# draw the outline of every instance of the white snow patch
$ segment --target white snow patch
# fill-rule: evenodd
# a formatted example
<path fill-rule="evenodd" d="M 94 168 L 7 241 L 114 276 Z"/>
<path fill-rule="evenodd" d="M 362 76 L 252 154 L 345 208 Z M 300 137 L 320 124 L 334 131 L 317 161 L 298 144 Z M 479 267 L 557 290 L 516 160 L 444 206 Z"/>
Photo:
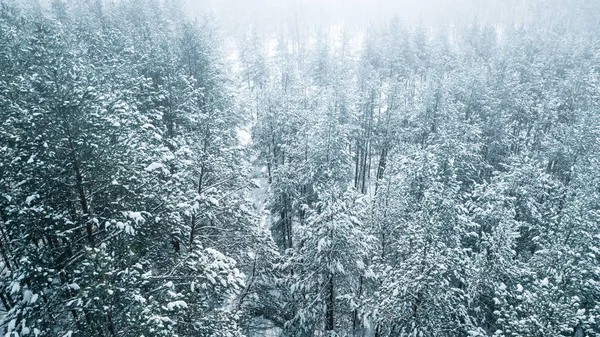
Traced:
<path fill-rule="evenodd" d="M 207 274 L 206 276 L 209 281 L 213 284 L 216 284 L 216 280 L 210 275 Z"/>
<path fill-rule="evenodd" d="M 208 200 L 210 203 L 216 206 L 220 205 L 219 204 L 219 201 L 216 199 L 212 197 L 209 197 Z"/>
<path fill-rule="evenodd" d="M 16 319 L 11 320 L 8 324 L 7 329 L 7 336 L 10 336 L 10 331 L 11 333 L 14 329 L 16 324 Z"/>
<path fill-rule="evenodd" d="M 151 172 L 157 169 L 164 167 L 163 163 L 153 162 L 145 168 L 145 171 Z"/>
<path fill-rule="evenodd" d="M 364 262 L 361 260 L 357 260 L 356 263 L 359 270 L 364 270 L 365 268 Z"/>
<path fill-rule="evenodd" d="M 236 131 L 238 139 L 240 143 L 240 145 L 245 146 L 251 144 L 252 140 L 251 134 L 249 131 L 242 129 L 237 129 Z"/>
<path fill-rule="evenodd" d="M 37 295 L 39 294 L 33 294 L 29 302 L 31 303 L 29 304 L 33 304 L 37 302 L 39 296 Z"/>
<path fill-rule="evenodd" d="M 126 231 L 124 232 L 130 235 L 135 235 L 135 230 L 132 226 L 128 225 L 126 225 L 124 230 Z"/>
<path fill-rule="evenodd" d="M 181 300 L 177 301 L 176 301 L 168 303 L 167 306 L 168 310 L 173 310 L 177 308 L 187 308 L 188 306 L 186 302 Z"/>
<path fill-rule="evenodd" d="M 21 336 L 29 335 L 28 334 L 30 333 L 30 329 L 25 325 L 26 323 L 26 321 L 24 320 L 22 321 Z"/>
<path fill-rule="evenodd" d="M 33 294 L 32 291 L 28 290 L 25 290 L 23 293 L 23 302 L 27 303 L 28 302 L 30 301 Z"/>
<path fill-rule="evenodd" d="M 145 220 L 141 213 L 142 212 L 138 212 L 128 211 L 127 213 L 126 211 L 126 216 L 131 219 L 135 221 L 136 225 L 137 224 L 145 222 Z"/>
<path fill-rule="evenodd" d="M 36 199 L 39 198 L 39 194 L 34 194 L 29 196 L 28 196 L 25 201 L 28 206 Z"/>
<path fill-rule="evenodd" d="M 20 284 L 18 282 L 15 282 L 12 284 L 11 293 L 12 294 L 19 292 L 20 288 Z"/>
<path fill-rule="evenodd" d="M 143 304 L 146 303 L 146 299 L 145 298 L 141 296 L 136 294 L 135 296 L 134 294 L 134 300 L 135 300 Z"/>
<path fill-rule="evenodd" d="M 366 270 L 364 275 L 365 275 L 366 278 L 376 279 L 377 277 L 377 276 L 371 268 L 370 268 Z"/>

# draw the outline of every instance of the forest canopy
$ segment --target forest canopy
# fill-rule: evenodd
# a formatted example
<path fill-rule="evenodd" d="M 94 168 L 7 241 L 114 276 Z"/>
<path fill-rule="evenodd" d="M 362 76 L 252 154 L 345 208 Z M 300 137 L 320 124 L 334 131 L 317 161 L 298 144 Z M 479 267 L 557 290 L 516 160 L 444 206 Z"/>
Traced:
<path fill-rule="evenodd" d="M 488 2 L 466 1 L 461 5 L 384 1 L 284 1 L 273 10 L 266 1 L 92 0 L 0 0 L 0 333 L 7 337 L 294 336 L 427 337 L 600 336 L 600 3 L 593 0 Z M 398 13 L 405 6 L 414 12 Z"/>

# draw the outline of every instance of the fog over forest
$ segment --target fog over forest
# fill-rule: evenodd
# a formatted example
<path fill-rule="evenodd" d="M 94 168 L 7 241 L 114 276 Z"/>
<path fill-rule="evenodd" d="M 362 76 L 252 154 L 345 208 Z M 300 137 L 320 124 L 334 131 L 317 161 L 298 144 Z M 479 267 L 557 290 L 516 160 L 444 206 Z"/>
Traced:
<path fill-rule="evenodd" d="M 191 16 L 199 16 L 209 13 L 217 16 L 224 26 L 234 26 L 243 31 L 249 24 L 272 30 L 282 25 L 294 25 L 297 19 L 308 28 L 312 26 L 344 23 L 351 26 L 367 27 L 376 24 L 382 24 L 395 17 L 408 24 L 413 25 L 421 23 L 429 27 L 462 26 L 476 22 L 497 25 L 509 26 L 517 24 L 555 24 L 551 21 L 562 19 L 562 24 L 582 24 L 595 25 L 598 21 L 600 5 L 594 1 L 576 0 L 556 0 L 552 1 L 540 0 L 492 0 L 488 1 L 474 0 L 404 0 L 400 1 L 388 0 L 254 0 L 250 1 L 238 0 L 184 0 L 184 7 Z"/>
<path fill-rule="evenodd" d="M 0 0 L 0 335 L 8 337 L 458 337 L 600 337 L 600 0 L 579 0 Z"/>

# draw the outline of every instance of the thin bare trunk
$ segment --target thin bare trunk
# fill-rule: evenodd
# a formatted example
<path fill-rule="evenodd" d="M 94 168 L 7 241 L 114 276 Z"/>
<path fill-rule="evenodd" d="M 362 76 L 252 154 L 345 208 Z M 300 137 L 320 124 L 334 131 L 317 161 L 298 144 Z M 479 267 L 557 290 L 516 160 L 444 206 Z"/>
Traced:
<path fill-rule="evenodd" d="M 334 329 L 334 288 L 333 275 L 329 274 L 328 289 L 328 298 L 327 302 L 326 323 L 326 330 L 331 331 L 335 330 Z"/>

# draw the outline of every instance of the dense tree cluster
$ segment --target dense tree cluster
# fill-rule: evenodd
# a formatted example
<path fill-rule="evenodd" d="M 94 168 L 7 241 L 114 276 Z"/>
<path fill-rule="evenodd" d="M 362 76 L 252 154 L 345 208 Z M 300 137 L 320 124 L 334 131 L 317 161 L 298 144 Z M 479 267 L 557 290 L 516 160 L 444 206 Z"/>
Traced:
<path fill-rule="evenodd" d="M 355 41 L 345 35 L 315 33 L 313 41 L 282 40 L 273 58 L 259 68 L 271 70 L 255 82 L 257 117 L 253 141 L 269 177 L 273 236 L 279 246 L 283 261 L 280 276 L 287 288 L 281 294 L 285 309 L 282 329 L 295 336 L 319 334 L 377 336 L 598 336 L 599 228 L 599 81 L 600 41 L 594 31 L 571 30 L 561 26 L 490 27 L 473 23 L 462 29 L 432 31 L 423 26 L 407 27 L 394 19 L 384 26 L 369 30 L 358 53 L 351 51 Z"/>
<path fill-rule="evenodd" d="M 53 1 L 47 6 L 0 3 L 0 327 L 5 336 L 262 336 L 271 332 L 285 336 L 600 336 L 600 36 L 597 28 L 562 24 L 491 26 L 478 23 L 438 30 L 391 20 L 360 33 L 349 29 L 282 29 L 274 38 L 254 27 L 242 35 L 224 39 L 214 19 L 187 20 L 180 2 L 155 0 L 91 1 Z M 224 45 L 237 45 L 230 57 L 224 51 Z"/>
<path fill-rule="evenodd" d="M 3 4 L 0 10 L 0 108 L 2 112 L 0 131 L 0 165 L 2 282 L 0 298 L 6 311 L 3 327 L 8 336 L 196 336 L 240 336 L 235 300 L 245 287 L 242 259 L 257 242 L 268 246 L 268 236 L 258 230 L 258 223 L 242 193 L 248 185 L 235 126 L 244 123 L 242 111 L 236 110 L 228 88 L 231 84 L 223 70 L 218 36 L 209 19 L 200 23 L 184 20 L 181 12 L 152 1 L 126 1 L 116 4 L 54 1 L 48 12 L 20 9 Z"/>

